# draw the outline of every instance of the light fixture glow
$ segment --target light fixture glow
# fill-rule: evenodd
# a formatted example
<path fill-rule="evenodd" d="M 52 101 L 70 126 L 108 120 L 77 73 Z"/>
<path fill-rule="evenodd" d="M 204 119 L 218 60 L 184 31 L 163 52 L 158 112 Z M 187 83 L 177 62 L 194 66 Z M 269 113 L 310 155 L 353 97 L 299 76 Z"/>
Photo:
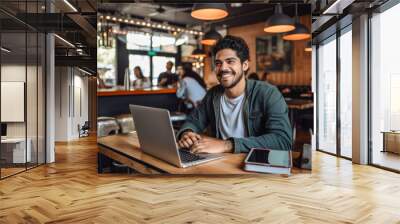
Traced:
<path fill-rule="evenodd" d="M 311 34 L 308 28 L 302 24 L 300 22 L 297 12 L 298 12 L 297 8 L 297 4 L 296 3 L 295 12 L 296 13 L 295 18 L 296 22 L 295 23 L 295 29 L 287 33 L 282 37 L 284 40 L 295 41 L 303 40 L 308 39 L 311 37 Z"/>
<path fill-rule="evenodd" d="M 223 37 L 213 28 L 208 32 L 206 33 L 201 41 L 202 44 L 205 45 L 211 46 L 216 44 L 217 41 Z"/>
<path fill-rule="evenodd" d="M 64 3 L 68 5 L 74 12 L 78 12 L 78 11 L 68 0 L 64 0 Z"/>
<path fill-rule="evenodd" d="M 85 70 L 80 68 L 79 66 L 78 69 L 79 70 L 84 73 L 88 75 L 93 75 L 91 73 Z"/>
<path fill-rule="evenodd" d="M 311 41 L 308 41 L 304 50 L 306 52 L 311 52 L 312 50 Z"/>
<path fill-rule="evenodd" d="M 0 47 L 0 50 L 6 52 L 6 53 L 10 53 L 12 51 L 4 47 Z"/>
<path fill-rule="evenodd" d="M 228 16 L 228 14 L 226 6 L 224 3 L 198 3 L 194 5 L 192 9 L 191 16 L 194 18 L 202 20 L 216 20 L 221 19 L 227 16 Z"/>
<path fill-rule="evenodd" d="M 193 50 L 192 55 L 193 57 L 198 58 L 202 58 L 206 57 L 206 54 L 204 50 L 199 48 L 195 48 L 197 49 Z"/>
<path fill-rule="evenodd" d="M 66 44 L 74 48 L 75 48 L 75 45 L 74 45 L 65 39 L 60 36 L 56 34 L 53 35 L 58 38 L 58 39 L 62 41 Z"/>

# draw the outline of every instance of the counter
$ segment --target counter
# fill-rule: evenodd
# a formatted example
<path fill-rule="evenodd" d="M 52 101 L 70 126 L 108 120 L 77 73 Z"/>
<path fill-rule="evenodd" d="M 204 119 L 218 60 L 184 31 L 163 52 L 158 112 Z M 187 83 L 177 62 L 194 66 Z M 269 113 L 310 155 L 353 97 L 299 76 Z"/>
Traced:
<path fill-rule="evenodd" d="M 129 104 L 161 108 L 167 109 L 172 112 L 178 110 L 178 99 L 176 96 L 176 88 L 157 88 L 140 89 L 132 90 L 106 89 L 99 89 L 97 93 L 98 103 L 98 116 L 113 116 L 121 114 L 126 114 L 130 113 L 129 108 Z"/>

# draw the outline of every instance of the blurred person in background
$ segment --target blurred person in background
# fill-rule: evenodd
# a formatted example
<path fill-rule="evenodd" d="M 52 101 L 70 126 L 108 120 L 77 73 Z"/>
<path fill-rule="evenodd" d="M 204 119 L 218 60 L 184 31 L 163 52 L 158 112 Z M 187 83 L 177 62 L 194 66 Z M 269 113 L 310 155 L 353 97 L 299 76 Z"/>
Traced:
<path fill-rule="evenodd" d="M 135 66 L 137 67 L 134 67 L 134 74 L 136 78 L 133 82 L 133 86 L 135 89 L 148 88 L 150 87 L 150 82 L 149 78 L 148 78 L 144 76 L 142 71 L 140 67 L 139 66 Z"/>
<path fill-rule="evenodd" d="M 247 79 L 260 80 L 257 74 L 258 73 L 252 72 L 254 73 L 250 73 L 247 77 Z"/>
<path fill-rule="evenodd" d="M 177 74 L 173 73 L 172 70 L 174 64 L 172 61 L 168 61 L 166 64 L 166 71 L 161 73 L 160 74 L 158 78 L 158 85 L 161 87 L 165 87 L 172 86 L 176 84 L 178 80 L 178 78 Z"/>
<path fill-rule="evenodd" d="M 200 76 L 200 75 L 193 71 L 192 68 L 191 63 L 186 63 L 177 67 L 177 73 L 179 77 L 179 81 L 177 87 L 177 91 L 176 93 L 177 97 L 183 99 L 186 107 L 188 112 L 189 111 L 197 107 L 198 105 L 204 97 L 206 93 L 206 85 L 204 81 Z"/>

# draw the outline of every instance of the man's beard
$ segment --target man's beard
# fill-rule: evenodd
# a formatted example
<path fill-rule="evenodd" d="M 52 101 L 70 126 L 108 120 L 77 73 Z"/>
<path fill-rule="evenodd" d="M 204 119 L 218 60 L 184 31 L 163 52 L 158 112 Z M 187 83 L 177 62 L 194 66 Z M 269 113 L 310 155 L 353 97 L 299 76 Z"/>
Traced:
<path fill-rule="evenodd" d="M 229 71 L 220 71 L 217 75 L 217 76 L 219 79 L 219 81 L 221 84 L 225 89 L 230 89 L 236 86 L 240 81 L 243 77 L 245 72 L 241 71 L 239 76 L 237 78 L 236 74 L 238 74 L 232 69 Z M 227 87 L 223 86 L 221 80 L 222 78 L 225 73 L 231 73 L 234 77 L 234 79 L 232 83 L 228 86 Z"/>

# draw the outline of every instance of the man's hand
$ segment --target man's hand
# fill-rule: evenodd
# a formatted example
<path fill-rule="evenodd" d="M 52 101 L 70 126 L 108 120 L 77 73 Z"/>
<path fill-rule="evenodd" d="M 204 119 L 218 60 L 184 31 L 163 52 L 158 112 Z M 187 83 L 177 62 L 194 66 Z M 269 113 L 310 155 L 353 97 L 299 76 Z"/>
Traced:
<path fill-rule="evenodd" d="M 159 83 L 160 86 L 162 86 L 166 84 L 167 80 L 167 78 L 162 78 Z"/>
<path fill-rule="evenodd" d="M 181 136 L 180 140 L 178 142 L 178 146 L 181 148 L 190 148 L 196 143 L 202 139 L 202 137 L 198 134 L 191 131 L 185 131 Z"/>
<path fill-rule="evenodd" d="M 229 153 L 233 151 L 233 145 L 231 141 L 227 140 L 222 140 L 214 138 L 208 137 L 203 137 L 203 138 L 192 146 L 190 151 L 194 153 Z"/>

